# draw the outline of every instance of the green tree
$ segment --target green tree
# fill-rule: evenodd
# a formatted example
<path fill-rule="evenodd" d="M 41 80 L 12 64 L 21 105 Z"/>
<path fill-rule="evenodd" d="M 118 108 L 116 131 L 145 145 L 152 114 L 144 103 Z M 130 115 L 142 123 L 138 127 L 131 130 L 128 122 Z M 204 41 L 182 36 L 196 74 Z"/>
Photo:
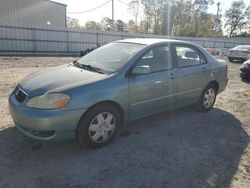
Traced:
<path fill-rule="evenodd" d="M 138 0 L 132 0 L 129 4 L 128 6 L 130 7 L 128 8 L 134 18 L 134 32 L 137 32 L 138 28 L 138 19 L 140 7 L 140 1 Z"/>
<path fill-rule="evenodd" d="M 160 34 L 160 23 L 162 16 L 162 5 L 163 1 L 161 0 L 142 0 L 141 2 L 143 6 L 144 13 L 146 22 L 146 33 L 149 33 Z"/>
<path fill-rule="evenodd" d="M 129 20 L 128 23 L 125 24 L 125 26 L 124 31 L 128 32 L 132 32 L 130 33 L 135 32 L 135 24 L 134 20 Z M 138 31 L 138 24 L 137 26 L 137 33 Z"/>
<path fill-rule="evenodd" d="M 207 18 L 207 12 L 209 5 L 211 5 L 215 2 L 212 0 L 195 0 L 193 4 L 194 12 L 194 35 L 197 36 L 201 36 L 204 31 L 204 27 L 202 27 L 202 25 Z"/>
<path fill-rule="evenodd" d="M 85 27 L 86 29 L 90 29 L 101 30 L 102 29 L 102 25 L 100 23 L 93 21 L 88 21 L 87 23 L 86 21 Z"/>
<path fill-rule="evenodd" d="M 115 23 L 115 30 L 119 32 L 124 32 L 125 23 L 121 20 L 116 20 Z"/>
<path fill-rule="evenodd" d="M 67 17 L 67 27 L 72 28 L 81 28 L 80 23 L 79 25 L 79 20 L 75 18 Z"/>
<path fill-rule="evenodd" d="M 192 7 L 192 1 L 190 0 L 185 1 L 183 0 L 178 0 L 180 1 L 176 1 L 175 4 L 172 5 L 173 18 L 173 22 L 172 31 L 173 35 L 178 36 L 190 36 L 194 35 L 195 26 L 194 23 L 194 10 Z"/>
<path fill-rule="evenodd" d="M 149 22 L 147 20 L 143 20 L 139 22 L 138 31 L 140 33 L 142 33 L 147 34 L 149 30 Z"/>
<path fill-rule="evenodd" d="M 247 27 L 246 25 L 247 29 L 248 27 L 247 32 L 250 37 L 250 4 L 246 9 L 245 14 L 246 12 L 247 22 Z"/>
<path fill-rule="evenodd" d="M 245 5 L 244 1 L 240 0 L 241 1 L 236 1 L 232 2 L 231 7 L 227 10 L 226 11 L 224 17 L 225 15 L 225 27 L 227 32 L 230 37 L 241 33 L 244 28 L 247 24 L 247 15 L 249 10 L 248 9 L 245 9 Z"/>
<path fill-rule="evenodd" d="M 217 34 L 214 29 L 215 25 L 215 16 L 207 13 L 209 7 L 214 3 L 213 0 L 151 0 L 142 0 L 143 9 L 145 20 L 144 19 L 141 25 L 144 28 L 139 30 L 144 30 L 148 33 L 181 36 L 213 36 Z"/>
<path fill-rule="evenodd" d="M 108 17 L 103 17 L 101 22 L 102 26 L 103 29 L 107 31 L 109 31 L 113 30 L 113 23 L 112 19 L 111 19 Z"/>

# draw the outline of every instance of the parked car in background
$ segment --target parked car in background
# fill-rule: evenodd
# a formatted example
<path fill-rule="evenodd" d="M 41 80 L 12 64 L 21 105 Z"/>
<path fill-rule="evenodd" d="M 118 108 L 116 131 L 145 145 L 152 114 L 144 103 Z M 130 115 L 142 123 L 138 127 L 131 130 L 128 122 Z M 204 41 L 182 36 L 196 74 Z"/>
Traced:
<path fill-rule="evenodd" d="M 130 121 L 164 111 L 192 104 L 196 104 L 201 111 L 209 111 L 215 103 L 216 95 L 224 90 L 227 84 L 227 66 L 225 62 L 220 62 L 200 46 L 189 42 L 175 40 L 157 39 L 127 39 L 104 45 L 72 63 L 55 67 L 32 74 L 20 82 L 9 97 L 9 111 L 18 129 L 24 134 L 32 138 L 40 140 L 51 140 L 68 135 L 73 136 L 82 144 L 95 148 L 103 146 L 111 142 L 115 137 L 120 127 Z"/>
<path fill-rule="evenodd" d="M 227 55 L 229 62 L 233 62 L 235 60 L 245 61 L 249 59 L 250 59 L 250 45 L 239 45 L 241 46 L 237 46 L 229 50 L 228 57 Z"/>
<path fill-rule="evenodd" d="M 206 48 L 206 50 L 214 56 L 216 56 L 220 55 L 220 50 L 217 48 Z"/>
<path fill-rule="evenodd" d="M 241 78 L 246 80 L 250 80 L 250 59 L 246 61 L 242 64 L 242 65 L 240 69 L 240 76 Z"/>

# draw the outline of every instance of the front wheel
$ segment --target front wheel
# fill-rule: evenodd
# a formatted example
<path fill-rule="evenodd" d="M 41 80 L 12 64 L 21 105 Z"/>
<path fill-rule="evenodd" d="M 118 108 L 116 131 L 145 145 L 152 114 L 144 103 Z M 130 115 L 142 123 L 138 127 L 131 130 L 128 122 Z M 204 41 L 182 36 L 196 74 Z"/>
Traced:
<path fill-rule="evenodd" d="M 106 104 L 102 104 L 96 106 L 91 109 L 83 116 L 79 122 L 76 132 L 76 137 L 80 144 L 85 145 L 91 148 L 98 148 L 106 145 L 112 142 L 116 135 L 122 123 L 122 120 L 121 115 L 118 110 L 111 105 Z"/>
<path fill-rule="evenodd" d="M 209 84 L 204 90 L 200 98 L 199 103 L 199 109 L 202 111 L 208 111 L 212 109 L 210 108 L 212 108 L 214 104 L 216 99 L 217 91 L 216 87 L 212 84 Z"/>

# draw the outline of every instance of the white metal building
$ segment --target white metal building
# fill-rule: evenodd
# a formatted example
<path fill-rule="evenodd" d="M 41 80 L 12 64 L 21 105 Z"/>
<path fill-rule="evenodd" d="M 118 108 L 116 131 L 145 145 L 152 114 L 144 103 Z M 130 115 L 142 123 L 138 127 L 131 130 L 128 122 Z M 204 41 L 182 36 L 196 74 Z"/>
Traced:
<path fill-rule="evenodd" d="M 60 27 L 66 27 L 66 5 L 59 3 L 47 0 L 0 0 L 0 24 L 15 26 L 43 27 L 47 26 Z"/>

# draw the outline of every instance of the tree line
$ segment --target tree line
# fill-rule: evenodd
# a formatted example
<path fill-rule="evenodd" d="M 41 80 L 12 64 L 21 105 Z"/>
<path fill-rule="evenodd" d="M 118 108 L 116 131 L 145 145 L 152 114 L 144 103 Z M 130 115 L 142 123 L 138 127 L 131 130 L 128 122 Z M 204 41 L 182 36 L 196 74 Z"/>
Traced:
<path fill-rule="evenodd" d="M 173 36 L 204 37 L 212 37 L 225 36 L 234 37 L 232 36 L 250 37 L 250 6 L 247 7 L 243 0 L 237 0 L 232 2 L 230 7 L 226 10 L 224 14 L 221 13 L 221 5 L 220 1 L 215 4 L 214 0 L 132 0 L 128 5 L 128 9 L 134 19 L 125 22 L 122 20 L 113 20 L 108 17 L 104 17 L 100 22 L 92 21 L 86 22 L 85 26 L 80 26 L 78 19 L 67 17 L 67 26 L 73 28 L 80 28 L 112 31 L 151 34 L 155 34 Z M 210 6 L 216 7 L 216 14 L 209 13 L 208 10 Z M 143 19 L 139 19 L 139 15 L 143 15 Z"/>

